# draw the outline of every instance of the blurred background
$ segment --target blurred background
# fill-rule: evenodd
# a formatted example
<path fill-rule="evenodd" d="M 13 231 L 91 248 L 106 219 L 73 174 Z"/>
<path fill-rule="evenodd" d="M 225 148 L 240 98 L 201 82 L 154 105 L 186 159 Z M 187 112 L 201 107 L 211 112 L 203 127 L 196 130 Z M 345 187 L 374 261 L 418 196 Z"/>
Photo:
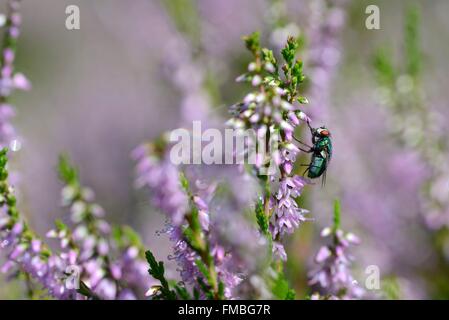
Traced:
<path fill-rule="evenodd" d="M 227 107 L 240 100 L 247 89 L 233 80 L 245 69 L 250 59 L 240 37 L 255 31 L 261 31 L 264 46 L 278 48 L 288 33 L 303 39 L 300 55 L 305 61 L 304 73 L 310 77 L 303 91 L 311 103 L 303 110 L 311 115 L 314 125 L 326 125 L 334 135 L 335 151 L 325 187 L 318 185 L 308 188 L 302 206 L 310 209 L 314 222 L 307 223 L 288 239 L 289 260 L 286 271 L 300 298 L 307 294 L 307 275 L 314 253 L 322 243 L 318 236 L 320 228 L 331 224 L 333 199 L 342 199 L 342 227 L 358 235 L 363 243 L 354 251 L 356 280 L 364 284 L 366 268 L 371 265 L 379 266 L 382 290 L 388 298 L 408 299 L 449 298 L 449 243 L 446 239 L 446 226 L 449 222 L 449 176 L 446 163 L 449 158 L 445 142 L 448 133 L 449 65 L 446 61 L 449 41 L 449 2 L 444 0 L 419 1 L 213 0 L 43 0 L 37 1 L 23 0 L 23 28 L 18 47 L 17 70 L 25 73 L 32 83 L 32 91 L 14 94 L 12 101 L 18 111 L 14 123 L 24 143 L 13 164 L 19 174 L 21 208 L 32 226 L 42 235 L 52 226 L 52 221 L 67 214 L 60 207 L 60 184 L 55 170 L 59 153 L 68 153 L 80 170 L 83 183 L 93 188 L 110 221 L 129 224 L 141 233 L 147 245 L 169 255 L 168 239 L 155 233 L 163 227 L 163 216 L 152 208 L 146 196 L 134 188 L 134 163 L 129 155 L 136 146 L 188 121 L 212 113 L 224 122 L 227 117 Z M 80 6 L 81 30 L 67 30 L 65 9 L 69 5 Z M 380 8 L 380 30 L 367 30 L 365 7 L 374 3 Z M 13 283 L 0 282 L 0 298 L 20 298 L 20 289 Z"/>

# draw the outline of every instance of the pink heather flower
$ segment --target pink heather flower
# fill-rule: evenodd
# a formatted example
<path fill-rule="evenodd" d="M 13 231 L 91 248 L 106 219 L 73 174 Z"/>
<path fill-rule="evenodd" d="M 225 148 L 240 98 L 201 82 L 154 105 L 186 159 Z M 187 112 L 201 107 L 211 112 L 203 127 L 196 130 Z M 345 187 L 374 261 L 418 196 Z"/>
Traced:
<path fill-rule="evenodd" d="M 304 216 L 308 211 L 299 207 L 295 199 L 300 196 L 303 188 L 307 182 L 303 177 L 297 176 L 287 177 L 280 181 L 278 192 L 272 197 L 271 204 L 274 211 L 274 219 L 272 219 L 271 230 L 274 238 L 278 236 L 282 236 L 287 233 L 291 233 L 303 222 L 308 219 Z"/>
<path fill-rule="evenodd" d="M 273 256 L 274 256 L 283 261 L 287 261 L 287 255 L 284 246 L 280 243 L 275 241 L 274 243 L 273 241 Z"/>
<path fill-rule="evenodd" d="M 332 244 L 320 248 L 317 253 L 314 260 L 318 267 L 310 273 L 310 279 L 309 284 L 318 286 L 322 292 L 335 298 L 344 299 L 357 299 L 363 296 L 365 290 L 358 286 L 350 271 L 350 266 L 353 259 L 348 252 L 348 248 L 352 245 L 356 245 L 360 243 L 358 237 L 351 233 L 344 233 L 341 229 L 333 230 L 330 228 L 325 228 L 321 233 L 322 238 L 332 236 Z"/>

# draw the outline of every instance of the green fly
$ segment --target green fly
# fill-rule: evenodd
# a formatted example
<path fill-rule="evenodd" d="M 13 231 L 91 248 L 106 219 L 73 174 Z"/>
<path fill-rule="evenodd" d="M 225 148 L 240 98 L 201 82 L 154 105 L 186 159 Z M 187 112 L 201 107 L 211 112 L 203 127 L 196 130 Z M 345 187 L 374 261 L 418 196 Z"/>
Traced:
<path fill-rule="evenodd" d="M 312 179 L 317 178 L 323 176 L 322 184 L 325 185 L 326 177 L 326 171 L 330 162 L 332 155 L 332 144 L 331 135 L 328 129 L 324 126 L 317 128 L 313 128 L 309 125 L 310 130 L 312 135 L 312 142 L 313 146 L 310 146 L 296 139 L 300 143 L 305 146 L 309 148 L 309 150 L 306 150 L 299 148 L 301 150 L 308 153 L 312 153 L 312 155 L 310 163 L 303 166 L 308 166 L 304 173 L 308 172 L 308 177 Z"/>

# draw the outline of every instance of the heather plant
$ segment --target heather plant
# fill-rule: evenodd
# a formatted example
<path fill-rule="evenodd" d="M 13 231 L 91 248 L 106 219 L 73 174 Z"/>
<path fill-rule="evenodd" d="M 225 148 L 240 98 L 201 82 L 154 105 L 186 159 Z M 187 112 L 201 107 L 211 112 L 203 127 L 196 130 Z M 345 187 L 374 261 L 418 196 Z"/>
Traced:
<path fill-rule="evenodd" d="M 256 173 L 262 182 L 263 194 L 262 199 L 263 213 L 258 212 L 258 219 L 261 230 L 265 233 L 269 232 L 273 241 L 273 253 L 282 260 L 286 260 L 286 253 L 280 241 L 285 234 L 291 233 L 306 219 L 304 215 L 307 211 L 299 207 L 295 199 L 300 196 L 302 189 L 309 182 L 299 176 L 292 174 L 293 166 L 300 149 L 293 143 L 295 127 L 302 122 L 309 123 L 311 119 L 294 104 L 307 103 L 307 99 L 298 93 L 298 86 L 305 78 L 302 72 L 302 62 L 295 59 L 298 42 L 290 36 L 282 53 L 285 63 L 280 67 L 272 51 L 261 47 L 258 32 L 245 38 L 246 46 L 256 59 L 248 65 L 248 72 L 239 77 L 237 81 L 248 81 L 256 90 L 246 95 L 242 102 L 233 106 L 234 117 L 229 122 L 235 128 L 254 129 L 258 137 L 264 136 L 265 145 L 256 145 L 256 148 L 265 148 L 264 152 L 256 163 Z M 271 166 L 272 162 L 276 165 L 279 177 L 277 182 Z M 272 182 L 278 183 L 278 191 L 272 191 Z M 273 141 L 280 147 L 276 150 L 270 150 Z M 283 76 L 281 79 L 280 68 L 282 68 Z"/>
<path fill-rule="evenodd" d="M 346 23 L 347 17 L 346 7 L 348 6 L 348 0 L 337 0 L 327 1 L 320 0 L 314 1 L 310 4 L 311 9 L 309 14 L 310 18 L 306 30 L 309 43 L 306 50 L 307 56 L 305 60 L 309 68 L 310 80 L 310 88 L 308 93 L 311 103 L 311 115 L 327 121 L 329 117 L 329 109 L 332 105 L 331 100 L 331 87 L 341 59 L 341 41 L 342 31 Z"/>
<path fill-rule="evenodd" d="M 244 150 L 233 149 L 233 157 L 248 157 L 251 149 L 257 150 L 255 163 L 229 168 L 174 164 L 170 156 L 173 142 L 164 135 L 135 149 L 131 155 L 136 162 L 136 186 L 148 190 L 153 208 L 164 214 L 165 222 L 158 233 L 167 235 L 172 245 L 171 253 L 167 258 L 175 262 L 177 275 L 167 271 L 167 266 L 153 246 L 148 251 L 138 235 L 130 226 L 109 224 L 104 208 L 96 203 L 93 190 L 83 185 L 78 171 L 66 156 L 59 157 L 58 172 L 62 187 L 61 196 L 63 210 L 68 211 L 43 238 L 32 229 L 19 209 L 8 167 L 9 155 L 7 146 L 16 149 L 19 143 L 9 122 L 13 113 L 6 101 L 14 89 L 29 89 L 29 83 L 24 76 L 14 70 L 15 47 L 20 25 L 19 0 L 10 0 L 2 51 L 0 89 L 0 241 L 6 260 L 0 269 L 11 280 L 24 281 L 29 298 L 84 299 L 142 299 L 145 295 L 151 299 L 212 299 L 216 300 L 245 298 L 292 299 L 297 297 L 284 272 L 284 264 L 289 258 L 284 247 L 287 236 L 297 231 L 304 222 L 311 221 L 300 197 L 305 187 L 314 185 L 313 181 L 298 174 L 295 168 L 298 157 L 308 152 L 296 136 L 304 127 L 315 133 L 308 115 L 302 110 L 309 100 L 302 94 L 305 78 L 302 61 L 297 57 L 300 43 L 297 35 L 283 37 L 293 26 L 284 21 L 285 17 L 274 17 L 274 25 L 283 30 L 271 35 L 279 52 L 264 48 L 257 32 L 245 37 L 244 42 L 252 57 L 245 73 L 236 79 L 250 89 L 241 101 L 230 107 L 231 118 L 225 123 L 238 135 L 252 129 L 260 139 L 247 139 Z M 166 1 L 165 5 L 180 33 L 174 44 L 188 50 L 169 50 L 168 77 L 181 94 L 181 126 L 193 120 L 202 120 L 208 127 L 222 120 L 211 112 L 213 91 L 208 76 L 209 70 L 201 64 L 207 59 L 197 36 L 199 26 L 185 20 L 185 15 L 179 13 L 173 3 Z M 355 236 L 340 229 L 340 204 L 335 202 L 334 227 L 323 230 L 322 237 L 332 237 L 332 243 L 321 248 L 316 258 L 319 267 L 312 274 L 310 285 L 320 285 L 321 298 L 361 298 L 362 290 L 355 286 L 350 271 L 350 257 L 347 252 L 348 246 L 359 243 Z M 243 183 L 250 195 L 242 202 L 237 183 Z M 231 180 L 219 178 L 232 172 Z M 281 48 L 278 41 L 285 37 L 285 43 Z M 233 179 L 238 175 L 244 176 L 244 181 Z M 181 34 L 191 38 L 185 43 Z"/>
<path fill-rule="evenodd" d="M 20 7 L 20 0 L 8 2 L 7 14 L 3 26 L 0 26 L 3 32 L 0 62 L 1 67 L 0 80 L 0 147 L 9 147 L 11 144 L 14 150 L 20 148 L 20 141 L 16 135 L 16 131 L 10 121 L 15 114 L 14 107 L 9 104 L 9 96 L 16 90 L 30 90 L 30 83 L 26 77 L 21 73 L 16 71 L 14 67 L 17 45 L 17 40 L 20 34 L 21 21 L 22 19 L 19 11 Z"/>
<path fill-rule="evenodd" d="M 114 233 L 108 223 L 102 219 L 103 209 L 93 202 L 93 193 L 90 189 L 82 187 L 79 182 L 76 171 L 69 163 L 66 158 L 62 157 L 59 166 L 61 178 L 66 184 L 62 192 L 64 205 L 70 207 L 72 227 L 60 221 L 55 221 L 55 228 L 47 232 L 47 238 L 58 240 L 59 250 L 52 250 L 27 224 L 17 208 L 13 188 L 8 184 L 7 151 L 5 147 L 1 153 L 2 204 L 1 235 L 3 249 L 7 252 L 8 261 L 3 264 L 1 271 L 9 274 L 11 278 L 26 278 L 30 297 L 44 297 L 48 295 L 61 299 L 135 299 L 142 295 L 149 280 L 143 258 L 143 248 L 138 236 L 126 226 L 115 227 Z"/>
<path fill-rule="evenodd" d="M 155 299 L 198 298 L 220 299 L 227 298 L 238 298 L 240 294 L 290 299 L 296 297 L 283 273 L 282 261 L 288 260 L 282 241 L 285 235 L 292 233 L 306 220 L 307 211 L 297 204 L 302 190 L 310 181 L 293 173 L 293 168 L 297 155 L 302 151 L 294 142 L 294 131 L 302 122 L 310 127 L 311 120 L 300 108 L 300 104 L 307 104 L 307 99 L 299 94 L 299 86 L 304 80 L 301 61 L 296 59 L 296 53 L 299 45 L 296 39 L 289 37 L 281 53 L 284 62 L 280 64 L 271 50 L 261 47 L 258 32 L 243 38 L 247 48 L 255 58 L 249 65 L 246 73 L 238 77 L 236 81 L 249 83 L 253 90 L 244 97 L 243 101 L 231 107 L 232 118 L 227 123 L 238 132 L 252 128 L 258 137 L 264 137 L 265 144 L 259 145 L 257 139 L 247 142 L 247 146 L 252 145 L 256 150 L 263 149 L 256 157 L 260 157 L 254 166 L 246 166 L 246 170 L 260 181 L 260 197 L 252 207 L 258 227 L 259 241 L 267 244 L 272 252 L 261 268 L 252 271 L 238 255 L 238 251 L 220 238 L 221 222 L 213 214 L 210 195 L 216 190 L 207 187 L 199 188 L 193 187 L 184 171 L 189 172 L 189 167 L 174 166 L 169 157 L 170 143 L 163 137 L 152 143 L 140 146 L 134 151 L 133 156 L 137 162 L 137 186 L 149 188 L 152 195 L 152 203 L 168 217 L 165 231 L 174 244 L 172 257 L 177 261 L 182 282 L 173 282 L 166 279 L 163 262 L 157 261 L 151 251 L 146 252 L 150 268 L 148 272 L 160 281 L 147 292 Z M 335 235 L 339 251 L 346 246 L 340 229 Z M 334 263 L 339 266 L 341 261 L 340 256 Z M 260 293 L 271 291 L 267 296 Z M 280 148 L 272 150 L 273 145 Z M 348 293 L 346 297 L 354 297 Z"/>
<path fill-rule="evenodd" d="M 447 234 L 449 203 L 449 195 L 447 185 L 449 177 L 449 168 L 446 160 L 448 156 L 447 136 L 448 132 L 442 120 L 441 112 L 428 97 L 422 82 L 425 61 L 423 56 L 420 33 L 420 15 L 417 7 L 410 7 L 407 12 L 405 19 L 403 45 L 400 63 L 395 63 L 392 58 L 391 50 L 385 48 L 378 51 L 374 58 L 373 64 L 376 74 L 379 87 L 378 94 L 380 104 L 388 111 L 389 119 L 387 127 L 399 150 L 406 150 L 417 155 L 426 170 L 426 177 L 418 197 L 419 206 L 418 210 L 423 223 L 431 235 L 437 254 L 440 258 L 437 274 L 441 274 L 441 283 L 445 283 L 448 257 L 447 248 L 448 239 Z M 445 295 L 445 285 L 439 285 L 434 293 Z"/>
<path fill-rule="evenodd" d="M 94 194 L 92 190 L 81 185 L 76 171 L 65 157 L 61 157 L 59 165 L 60 178 L 65 185 L 62 191 L 62 201 L 64 206 L 70 209 L 72 226 L 68 226 L 61 221 L 55 221 L 55 228 L 47 232 L 47 238 L 57 238 L 59 250 L 53 250 L 30 228 L 16 206 L 15 190 L 8 180 L 9 172 L 7 165 L 8 159 L 6 146 L 10 146 L 15 152 L 21 145 L 16 136 L 14 128 L 9 121 L 14 114 L 13 107 L 8 104 L 8 99 L 14 89 L 29 89 L 30 85 L 25 76 L 14 71 L 14 63 L 21 22 L 20 1 L 12 0 L 8 2 L 8 13 L 5 21 L 1 65 L 0 97 L 1 103 L 1 130 L 0 135 L 2 150 L 0 154 L 1 173 L 1 204 L 2 208 L 0 228 L 1 232 L 1 246 L 7 254 L 7 261 L 1 266 L 1 271 L 8 274 L 10 279 L 24 279 L 29 297 L 34 298 L 49 296 L 60 299 L 83 299 L 87 297 L 95 299 L 134 299 L 143 294 L 146 283 L 150 281 L 146 272 L 146 264 L 143 259 L 143 248 L 138 236 L 129 227 L 121 226 L 112 228 L 103 218 L 103 209 L 93 202 Z"/>
<path fill-rule="evenodd" d="M 412 8 L 407 12 L 404 34 L 403 64 L 395 66 L 386 50 L 381 51 L 375 56 L 374 64 L 380 89 L 381 103 L 390 110 L 391 117 L 389 129 L 400 146 L 417 152 L 430 171 L 430 175 L 422 190 L 421 201 L 422 206 L 421 210 L 429 227 L 433 229 L 445 228 L 447 211 L 449 206 L 448 200 L 444 185 L 448 178 L 448 168 L 444 160 L 447 156 L 446 129 L 439 119 L 439 111 L 429 104 L 421 83 L 423 61 L 420 42 L 419 21 L 419 14 L 416 8 Z"/>
<path fill-rule="evenodd" d="M 311 273 L 309 284 L 318 287 L 318 291 L 312 295 L 311 299 L 358 299 L 363 296 L 364 291 L 355 280 L 350 272 L 350 268 L 353 258 L 348 251 L 349 247 L 360 244 L 359 238 L 352 233 L 348 232 L 344 232 L 341 228 L 341 207 L 340 203 L 337 199 L 334 204 L 334 209 L 333 226 L 324 228 L 321 232 L 321 237 L 325 239 L 330 239 L 329 244 L 320 248 L 317 253 L 314 260 L 317 266 Z"/>

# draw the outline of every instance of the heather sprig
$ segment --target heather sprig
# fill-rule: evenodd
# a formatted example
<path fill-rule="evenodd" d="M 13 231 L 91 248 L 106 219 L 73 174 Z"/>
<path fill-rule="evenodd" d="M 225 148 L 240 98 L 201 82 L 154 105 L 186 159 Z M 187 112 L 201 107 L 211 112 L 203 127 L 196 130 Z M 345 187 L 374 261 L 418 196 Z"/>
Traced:
<path fill-rule="evenodd" d="M 150 292 L 147 293 L 153 297 L 153 299 L 158 299 L 173 300 L 177 297 L 174 291 L 170 289 L 169 284 L 165 277 L 165 272 L 164 263 L 160 261 L 156 261 L 156 260 L 152 252 L 148 250 L 145 254 L 146 255 L 146 259 L 149 265 L 149 269 L 148 271 L 151 276 L 155 279 L 160 281 L 160 285 L 157 285 L 150 288 Z"/>
<path fill-rule="evenodd" d="M 81 185 L 77 171 L 71 164 L 66 156 L 61 156 L 58 167 L 60 179 L 65 185 L 62 191 L 63 206 L 70 208 L 73 231 L 70 241 L 78 250 L 78 262 L 82 267 L 81 277 L 89 288 L 101 298 L 110 299 L 122 299 L 137 298 L 144 289 L 145 284 L 150 279 L 146 277 L 143 246 L 138 235 L 128 226 L 117 226 L 113 228 L 104 220 L 104 210 L 94 202 L 94 194 L 92 190 Z M 60 230 L 49 231 L 49 235 L 54 236 L 60 234 Z"/>
<path fill-rule="evenodd" d="M 4 250 L 8 252 L 8 259 L 3 265 L 1 269 L 2 273 L 9 273 L 18 268 L 18 272 L 11 273 L 16 277 L 22 274 L 26 274 L 29 281 L 34 280 L 47 290 L 50 295 L 59 299 L 76 299 L 80 297 L 77 293 L 74 287 L 67 288 L 65 281 L 70 274 L 67 274 L 67 267 L 76 264 L 76 253 L 72 250 L 67 250 L 58 254 L 54 254 L 44 243 L 28 226 L 21 216 L 16 206 L 16 199 L 14 195 L 14 189 L 8 184 L 7 155 L 7 149 L 5 148 L 0 151 L 0 204 L 1 208 L 0 217 L 0 235 L 1 245 Z M 33 291 L 30 292 L 32 286 L 29 286 L 29 294 L 33 296 Z M 59 232 L 63 232 L 62 227 Z"/>
<path fill-rule="evenodd" d="M 299 45 L 296 39 L 289 37 L 285 46 L 281 52 L 284 62 L 280 64 L 271 50 L 261 47 L 259 33 L 254 33 L 244 38 L 247 49 L 253 54 L 254 60 L 248 65 L 248 72 L 238 77 L 237 80 L 251 83 L 255 90 L 246 95 L 242 102 L 235 105 L 231 108 L 234 116 L 228 123 L 237 129 L 254 129 L 258 137 L 265 137 L 265 145 L 255 146 L 259 149 L 264 149 L 255 166 L 262 185 L 263 194 L 262 198 L 264 219 L 261 215 L 259 204 L 256 211 L 258 222 L 262 229 L 262 233 L 266 233 L 266 226 L 269 221 L 269 231 L 274 242 L 272 246 L 274 255 L 282 260 L 286 260 L 286 253 L 280 241 L 284 234 L 293 232 L 305 218 L 306 210 L 300 208 L 296 200 L 300 195 L 303 188 L 308 182 L 303 178 L 293 174 L 293 166 L 300 149 L 292 142 L 295 129 L 302 122 L 309 124 L 310 118 L 300 109 L 299 104 L 307 103 L 307 99 L 299 94 L 299 86 L 305 79 L 302 62 L 295 57 Z M 277 169 L 276 175 L 270 166 L 274 163 Z M 270 150 L 274 142 L 279 147 L 274 150 Z M 277 185 L 278 189 L 275 193 L 271 190 Z"/>
<path fill-rule="evenodd" d="M 4 26 L 2 26 L 3 32 L 3 41 L 1 46 L 0 67 L 0 147 L 9 147 L 13 141 L 18 140 L 14 126 L 10 122 L 15 113 L 14 107 L 9 104 L 9 98 L 11 94 L 15 89 L 24 90 L 29 90 L 31 86 L 27 78 L 21 73 L 15 72 L 15 61 L 17 44 L 17 40 L 20 34 L 20 29 L 22 21 L 21 15 L 19 11 L 20 7 L 20 0 L 8 0 L 8 11 L 6 15 L 6 21 Z M 19 148 L 20 144 L 18 141 L 12 145 L 14 151 Z"/>
<path fill-rule="evenodd" d="M 205 229 L 200 220 L 200 210 L 199 206 L 203 206 L 203 201 L 196 195 L 192 194 L 188 181 L 184 174 L 180 173 L 180 178 L 181 184 L 189 198 L 190 208 L 186 215 L 187 224 L 183 229 L 183 234 L 188 245 L 196 252 L 199 257 L 195 262 L 195 264 L 207 283 L 200 283 L 204 293 L 211 299 L 224 299 L 224 285 L 218 278 L 211 246 L 205 233 Z"/>
<path fill-rule="evenodd" d="M 30 85 L 27 79 L 23 74 L 15 72 L 14 67 L 17 43 L 17 40 L 20 34 L 21 16 L 19 12 L 20 6 L 20 0 L 8 0 L 8 11 L 6 20 L 6 24 L 4 27 L 4 32 L 1 56 L 0 60 L 1 64 L 0 75 L 0 102 L 5 103 L 13 90 L 18 89 L 25 90 L 29 89 Z"/>
<path fill-rule="evenodd" d="M 67 184 L 63 192 L 63 198 L 72 208 L 73 230 L 61 221 L 56 220 L 54 228 L 47 233 L 47 237 L 58 239 L 60 251 L 53 251 L 30 229 L 16 207 L 16 199 L 13 193 L 13 188 L 8 184 L 7 157 L 7 150 L 3 149 L 0 153 L 0 172 L 1 212 L 0 234 L 2 246 L 8 252 L 8 259 L 1 268 L 4 273 L 17 269 L 16 275 L 25 274 L 26 278 L 36 282 L 46 290 L 49 295 L 59 299 L 137 299 L 151 279 L 146 275 L 146 265 L 142 258 L 143 252 L 143 247 L 138 236 L 128 227 L 124 226 L 117 227 L 111 237 L 106 223 L 92 213 L 99 210 L 85 197 L 93 195 L 80 185 L 77 172 L 69 163 L 66 158 L 62 158 L 60 165 L 60 176 Z M 34 287 L 30 283 L 29 292 Z"/>
<path fill-rule="evenodd" d="M 141 187 L 147 187 L 151 192 L 153 205 L 167 215 L 168 219 L 165 231 L 169 236 L 174 245 L 173 254 L 168 257 L 174 259 L 178 264 L 182 281 L 187 285 L 192 286 L 193 293 L 200 292 L 202 298 L 215 299 L 231 298 L 233 289 L 240 283 L 241 279 L 234 271 L 240 264 L 232 262 L 234 258 L 233 254 L 227 250 L 220 241 L 220 236 L 215 224 L 211 219 L 207 199 L 202 196 L 199 191 L 194 190 L 181 168 L 172 164 L 169 158 L 169 150 L 166 143 L 159 140 L 154 143 L 140 146 L 132 153 L 137 162 L 137 184 Z M 186 291 L 179 287 L 184 292 Z"/>
<path fill-rule="evenodd" d="M 308 67 L 310 80 L 308 94 L 310 101 L 310 114 L 314 117 L 318 117 L 324 121 L 328 121 L 330 107 L 331 105 L 331 87 L 341 58 L 342 44 L 342 33 L 346 24 L 347 18 L 347 8 L 350 2 L 347 0 L 318 0 L 311 2 L 309 8 L 307 25 L 305 28 L 305 36 L 307 40 L 307 47 L 305 51 L 306 58 L 305 59 Z"/>
<path fill-rule="evenodd" d="M 358 245 L 361 241 L 352 233 L 344 232 L 341 228 L 341 207 L 340 203 L 337 199 L 334 204 L 334 211 L 333 226 L 325 228 L 321 231 L 321 237 L 330 239 L 330 243 L 321 247 L 315 257 L 315 262 L 318 266 L 310 273 L 310 279 L 309 284 L 313 286 L 317 285 L 318 291 L 312 295 L 312 299 L 357 299 L 363 297 L 364 291 L 357 283 L 350 272 L 350 268 L 353 258 L 348 252 L 348 248 L 353 245 Z"/>

